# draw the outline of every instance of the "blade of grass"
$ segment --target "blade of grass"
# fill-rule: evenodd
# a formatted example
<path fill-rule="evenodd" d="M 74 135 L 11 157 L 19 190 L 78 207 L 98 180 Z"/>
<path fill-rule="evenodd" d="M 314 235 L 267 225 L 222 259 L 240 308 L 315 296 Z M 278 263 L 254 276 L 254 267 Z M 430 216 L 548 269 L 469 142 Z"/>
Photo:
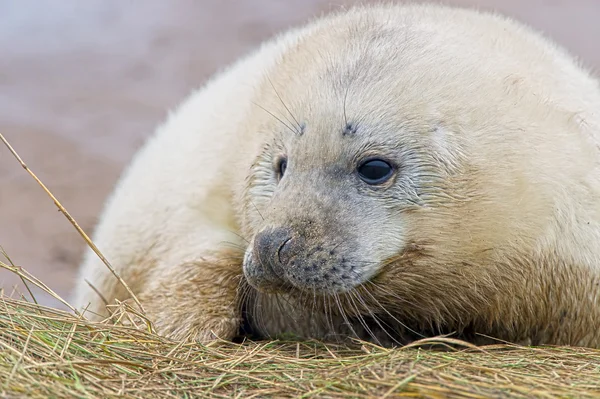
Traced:
<path fill-rule="evenodd" d="M 145 313 L 144 309 L 137 297 L 130 288 L 96 246 L 75 220 L 70 214 L 44 184 L 26 164 L 0 132 L 0 139 L 20 164 L 27 172 L 41 187 L 52 200 L 62 213 L 69 221 L 83 238 L 87 244 L 102 261 L 127 291 L 128 293 L 143 313 Z"/>

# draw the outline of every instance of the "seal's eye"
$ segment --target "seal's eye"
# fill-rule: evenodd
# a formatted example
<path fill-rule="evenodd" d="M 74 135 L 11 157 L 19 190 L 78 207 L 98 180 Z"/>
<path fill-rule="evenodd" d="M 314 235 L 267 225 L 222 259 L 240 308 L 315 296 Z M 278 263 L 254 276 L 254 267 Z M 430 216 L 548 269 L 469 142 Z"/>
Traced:
<path fill-rule="evenodd" d="M 278 179 L 280 179 L 284 176 L 287 166 L 287 158 L 283 157 L 282 157 L 278 159 L 276 166 L 276 171 L 278 175 Z"/>
<path fill-rule="evenodd" d="M 393 168 L 390 164 L 385 161 L 378 159 L 371 159 L 362 163 L 357 169 L 359 177 L 365 182 L 372 185 L 384 183 L 386 181 L 392 176 L 393 172 Z"/>

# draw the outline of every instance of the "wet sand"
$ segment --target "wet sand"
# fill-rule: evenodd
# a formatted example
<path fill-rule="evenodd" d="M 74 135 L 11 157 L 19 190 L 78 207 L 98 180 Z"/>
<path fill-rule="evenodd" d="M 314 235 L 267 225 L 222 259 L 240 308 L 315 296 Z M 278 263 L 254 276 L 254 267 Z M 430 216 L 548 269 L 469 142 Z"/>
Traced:
<path fill-rule="evenodd" d="M 351 1 L 300 0 L 283 2 L 274 0 L 235 1 L 229 0 L 170 1 L 150 0 L 65 0 L 60 2 L 45 0 L 0 1 L 0 130 L 86 231 L 92 231 L 103 203 L 128 159 L 166 114 L 213 73 L 277 32 L 326 11 L 355 3 Z M 76 268 L 86 245 L 45 194 L 15 161 L 4 147 L 0 145 L 0 244 L 15 262 L 43 280 L 59 294 L 66 296 L 73 285 Z M 450 3 L 503 11 L 543 31 L 596 70 L 600 70 L 600 1 L 526 0 L 463 0 Z M 19 279 L 4 270 L 0 270 L 0 286 L 10 292 Z M 51 298 L 40 298 L 43 303 L 57 305 Z"/>

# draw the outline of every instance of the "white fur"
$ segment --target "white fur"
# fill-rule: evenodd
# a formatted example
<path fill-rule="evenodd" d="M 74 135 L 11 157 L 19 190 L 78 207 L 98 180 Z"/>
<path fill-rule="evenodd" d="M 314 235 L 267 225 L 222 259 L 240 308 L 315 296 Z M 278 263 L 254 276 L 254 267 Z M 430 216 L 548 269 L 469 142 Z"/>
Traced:
<path fill-rule="evenodd" d="M 568 54 L 532 31 L 503 17 L 435 6 L 384 6 L 358 9 L 321 19 L 266 43 L 261 48 L 218 75 L 203 88 L 191 94 L 138 153 L 118 185 L 103 214 L 94 239 L 98 246 L 137 293 L 167 270 L 188 260 L 198 260 L 207 252 L 229 245 L 247 246 L 242 239 L 241 194 L 249 166 L 271 132 L 248 130 L 259 125 L 255 119 L 266 117 L 255 103 L 265 86 L 264 79 L 280 66 L 281 59 L 294 51 L 299 42 L 326 40 L 329 34 L 361 21 L 366 27 L 371 20 L 394 29 L 403 25 L 416 42 L 407 41 L 406 53 L 389 55 L 407 58 L 406 90 L 398 95 L 382 83 L 381 93 L 401 98 L 400 104 L 377 103 L 382 114 L 399 111 L 441 122 L 431 137 L 432 149 L 449 170 L 457 170 L 463 156 L 484 172 L 478 178 L 491 182 L 485 194 L 491 200 L 486 210 L 442 217 L 456 217 L 456 236 L 473 235 L 473 253 L 494 243 L 495 238 L 516 235 L 514 245 L 521 238 L 541 253 L 556 251 L 563 259 L 600 272 L 600 91 L 598 83 L 575 63 Z M 92 311 L 102 312 L 99 300 L 83 280 L 87 280 L 112 300 L 127 298 L 125 292 L 91 251 L 83 261 L 74 302 L 79 307 L 93 301 Z M 410 225 L 410 217 L 388 230 L 391 240 L 404 241 L 392 236 L 420 228 L 435 231 L 437 214 L 426 220 L 427 227 Z M 283 91 L 299 93 L 307 82 L 290 74 Z M 514 184 L 514 164 L 521 165 L 524 186 Z M 531 134 L 522 135 L 519 129 L 537 123 Z M 434 47 L 440 50 L 423 57 L 419 50 Z M 294 66 L 310 75 L 311 64 Z M 359 100 L 348 105 L 350 111 L 364 106 Z M 449 241 L 447 253 L 462 250 Z M 481 226 L 475 223 L 480 215 L 490 219 Z M 515 130 L 497 131 L 496 126 L 515 126 Z M 420 57 L 420 65 L 410 65 L 411 56 Z M 327 95 L 314 93 L 315 105 Z M 472 127 L 458 135 L 457 128 Z M 381 258 L 391 256 L 383 248 Z M 544 199 L 540 202 L 528 200 L 534 197 Z M 467 112 L 459 113 L 462 104 Z"/>

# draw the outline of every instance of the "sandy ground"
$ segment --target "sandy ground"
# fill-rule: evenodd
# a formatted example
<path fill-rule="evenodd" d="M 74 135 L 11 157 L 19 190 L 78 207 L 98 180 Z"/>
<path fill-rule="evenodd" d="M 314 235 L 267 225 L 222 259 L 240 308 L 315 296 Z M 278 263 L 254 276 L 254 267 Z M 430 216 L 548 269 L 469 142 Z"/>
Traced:
<path fill-rule="evenodd" d="M 0 0 L 0 130 L 32 168 L 87 231 L 92 231 L 103 203 L 128 159 L 172 107 L 214 72 L 278 31 L 326 11 L 355 3 L 351 1 L 299 0 L 292 1 L 260 0 L 235 1 L 231 0 L 164 1 L 160 0 L 62 0 Z M 0 146 L 0 244 L 15 262 L 42 279 L 61 295 L 67 296 L 74 282 L 75 271 L 85 245 L 72 227 L 35 183 L 18 165 L 5 148 Z M 600 70 L 600 0 L 474 0 L 449 3 L 496 9 L 529 23 L 565 46 L 592 68 Z M 5 270 L 0 270 L 0 286 L 10 291 L 18 280 Z M 43 303 L 56 305 L 50 298 L 40 298 Z"/>

